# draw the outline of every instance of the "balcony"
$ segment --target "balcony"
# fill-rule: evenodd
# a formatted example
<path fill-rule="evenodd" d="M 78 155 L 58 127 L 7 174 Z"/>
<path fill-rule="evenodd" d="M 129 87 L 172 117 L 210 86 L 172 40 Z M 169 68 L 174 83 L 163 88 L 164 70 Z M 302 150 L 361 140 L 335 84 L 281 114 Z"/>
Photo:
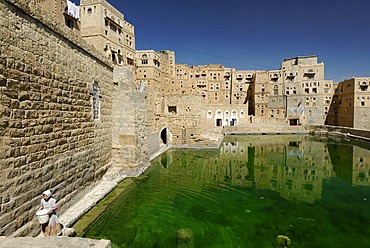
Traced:
<path fill-rule="evenodd" d="M 315 75 L 316 73 L 315 69 L 305 69 L 304 71 L 304 75 Z"/>
<path fill-rule="evenodd" d="M 285 72 L 286 78 L 291 79 L 293 79 L 296 75 L 296 73 L 289 71 L 287 71 Z"/>
<path fill-rule="evenodd" d="M 280 76 L 276 73 L 272 74 L 270 74 L 270 78 L 273 79 L 278 79 L 279 77 Z"/>

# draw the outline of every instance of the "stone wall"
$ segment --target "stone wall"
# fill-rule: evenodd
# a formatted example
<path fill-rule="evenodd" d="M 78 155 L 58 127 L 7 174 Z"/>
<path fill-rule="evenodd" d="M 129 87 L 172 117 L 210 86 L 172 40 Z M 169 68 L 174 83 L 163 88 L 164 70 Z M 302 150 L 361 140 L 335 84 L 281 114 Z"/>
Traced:
<path fill-rule="evenodd" d="M 160 132 L 153 132 L 149 134 L 148 139 L 148 144 L 150 155 L 152 155 L 159 151 L 160 147 L 160 144 L 163 143 L 161 139 L 160 141 Z"/>
<path fill-rule="evenodd" d="M 64 211 L 79 198 L 85 189 L 101 178 L 111 165 L 112 127 L 112 65 L 90 45 L 76 36 L 62 23 L 52 18 L 30 0 L 0 0 L 0 193 L 0 236 L 5 235 L 17 236 L 36 235 L 41 229 L 34 217 L 41 198 L 41 194 L 45 189 L 50 189 L 60 205 L 59 213 Z M 93 101 L 93 86 L 95 84 L 98 93 Z M 93 102 L 98 112 L 95 120 L 93 114 Z"/>
<path fill-rule="evenodd" d="M 131 67 L 115 67 L 114 72 L 114 82 L 113 103 L 112 107 L 113 111 L 113 150 L 112 148 L 114 165 L 128 171 L 135 170 L 139 167 L 148 165 L 150 161 L 147 140 L 148 135 L 147 124 L 147 117 L 145 103 L 145 93 L 136 88 L 134 80 L 134 75 Z"/>
<path fill-rule="evenodd" d="M 332 126 L 327 125 L 323 126 L 319 125 L 309 125 L 305 128 L 311 132 L 318 133 L 325 133 L 327 132 L 337 134 L 341 134 L 350 137 L 360 139 L 367 141 L 370 141 L 370 130 L 362 129 L 357 129 L 348 127 Z"/>

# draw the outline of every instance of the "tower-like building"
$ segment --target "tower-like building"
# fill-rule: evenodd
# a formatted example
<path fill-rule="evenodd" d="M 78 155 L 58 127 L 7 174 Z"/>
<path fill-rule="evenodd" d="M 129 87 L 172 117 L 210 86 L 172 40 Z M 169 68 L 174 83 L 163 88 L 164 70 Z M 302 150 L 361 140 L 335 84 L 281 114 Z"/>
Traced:
<path fill-rule="evenodd" d="M 95 46 L 100 51 L 106 54 L 107 58 L 108 58 L 118 65 L 134 65 L 135 55 L 135 37 L 134 26 L 124 19 L 124 15 L 105 0 L 81 0 L 80 4 L 81 20 L 81 36 L 87 41 Z"/>
<path fill-rule="evenodd" d="M 277 116 L 287 118 L 291 125 L 308 124 L 324 124 L 331 102 L 332 97 L 334 90 L 333 82 L 324 78 L 324 64 L 317 61 L 317 56 L 303 56 L 283 60 L 280 70 L 269 72 L 270 87 L 268 110 L 271 117 Z"/>
<path fill-rule="evenodd" d="M 368 130 L 370 127 L 370 78 L 362 77 L 345 80 L 339 83 L 337 87 L 333 96 L 333 102 L 331 106 L 330 110 L 328 114 L 326 124 L 336 126 L 341 126 Z"/>

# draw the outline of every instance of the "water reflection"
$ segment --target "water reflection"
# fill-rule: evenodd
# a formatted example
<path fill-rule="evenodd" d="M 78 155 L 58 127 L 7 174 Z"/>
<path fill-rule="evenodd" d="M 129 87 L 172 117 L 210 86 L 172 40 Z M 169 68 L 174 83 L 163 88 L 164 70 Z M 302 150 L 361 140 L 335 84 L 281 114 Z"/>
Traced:
<path fill-rule="evenodd" d="M 170 181 L 173 174 L 180 174 L 184 177 L 195 178 L 200 191 L 202 183 L 215 184 L 225 183 L 231 186 L 252 187 L 279 192 L 281 197 L 285 199 L 302 201 L 313 203 L 322 197 L 323 180 L 333 177 L 338 177 L 354 185 L 369 186 L 370 170 L 370 150 L 361 147 L 321 138 L 316 138 L 312 136 L 301 136 L 294 135 L 290 136 L 230 136 L 225 139 L 218 153 L 214 152 L 200 152 L 187 160 L 182 160 L 182 166 L 178 166 L 165 179 Z M 173 162 L 175 156 L 177 160 L 184 155 L 181 151 L 167 153 L 161 157 L 162 166 L 168 168 Z M 187 167 L 192 166 L 192 171 Z"/>
<path fill-rule="evenodd" d="M 100 239 L 110 239 L 115 247 L 176 247 L 176 232 L 188 227 L 193 234 L 194 247 L 210 248 L 219 247 L 276 247 L 276 236 L 282 234 L 288 236 L 292 241 L 292 247 L 369 247 L 370 228 L 363 228 L 370 224 L 369 202 L 370 198 L 369 178 L 370 144 L 355 144 L 351 141 L 309 136 L 269 136 L 233 136 L 227 137 L 219 150 L 198 150 L 190 149 L 170 150 L 152 162 L 152 166 L 132 184 L 130 189 L 119 197 L 87 230 L 85 237 Z"/>

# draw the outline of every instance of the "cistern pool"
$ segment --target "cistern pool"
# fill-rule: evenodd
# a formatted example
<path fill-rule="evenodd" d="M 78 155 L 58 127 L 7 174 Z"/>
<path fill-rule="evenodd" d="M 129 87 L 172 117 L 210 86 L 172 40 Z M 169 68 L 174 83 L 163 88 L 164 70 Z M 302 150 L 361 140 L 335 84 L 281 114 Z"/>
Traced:
<path fill-rule="evenodd" d="M 316 138 L 312 136 L 288 135 L 266 136 L 234 136 L 226 137 L 219 150 L 209 150 L 191 149 L 171 150 L 152 161 L 152 166 L 142 175 L 103 212 L 84 232 L 83 237 L 112 240 L 113 247 L 177 247 L 187 242 L 188 247 L 277 247 L 277 235 L 286 235 L 291 241 L 290 247 L 370 247 L 370 150 L 368 144 L 337 138 Z M 179 240 L 176 233 L 180 230 L 186 230 L 189 236 L 187 240 Z"/>

